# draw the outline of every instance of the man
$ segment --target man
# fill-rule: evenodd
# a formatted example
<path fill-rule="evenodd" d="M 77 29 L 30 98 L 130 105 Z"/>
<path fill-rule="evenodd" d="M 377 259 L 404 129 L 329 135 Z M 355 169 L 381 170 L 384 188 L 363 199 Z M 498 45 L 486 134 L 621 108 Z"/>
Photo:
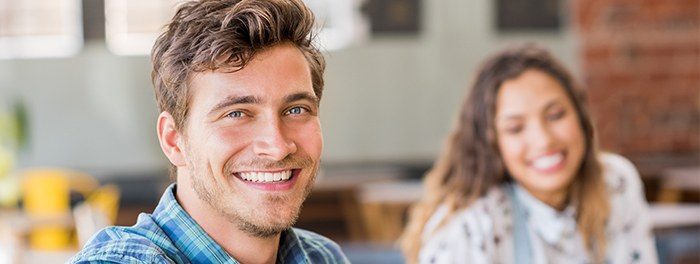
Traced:
<path fill-rule="evenodd" d="M 311 190 L 318 167 L 322 148 L 322 137 L 318 113 L 323 86 L 324 58 L 311 43 L 313 16 L 300 0 L 212 0 L 187 2 L 181 5 L 164 33 L 156 41 L 152 54 L 153 69 L 152 74 L 158 104 L 161 111 L 157 121 L 157 133 L 163 151 L 172 164 L 171 171 L 177 180 L 165 192 L 159 204 L 152 214 L 141 214 L 136 225 L 129 227 L 110 227 L 99 232 L 70 262 L 79 263 L 97 261 L 130 263 L 346 263 L 346 259 L 337 244 L 313 232 L 290 228 L 297 218 L 302 203 Z"/>

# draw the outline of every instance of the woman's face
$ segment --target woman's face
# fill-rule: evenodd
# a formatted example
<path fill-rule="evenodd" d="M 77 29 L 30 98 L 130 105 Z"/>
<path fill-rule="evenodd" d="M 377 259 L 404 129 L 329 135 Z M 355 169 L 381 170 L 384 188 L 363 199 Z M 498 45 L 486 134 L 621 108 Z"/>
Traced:
<path fill-rule="evenodd" d="M 578 172 L 585 150 L 585 142 L 582 129 L 574 106 L 561 84 L 550 75 L 540 70 L 532 69 L 525 71 L 516 78 L 505 81 L 501 86 L 497 94 L 495 123 L 498 146 L 506 167 L 511 176 L 535 197 L 555 207 L 559 207 L 567 195 L 568 187 Z"/>

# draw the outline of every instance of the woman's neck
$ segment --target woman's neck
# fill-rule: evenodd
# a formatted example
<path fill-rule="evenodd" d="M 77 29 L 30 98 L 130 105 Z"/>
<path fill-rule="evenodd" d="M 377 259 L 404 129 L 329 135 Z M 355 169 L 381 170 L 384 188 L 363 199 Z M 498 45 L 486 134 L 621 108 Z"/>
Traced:
<path fill-rule="evenodd" d="M 558 211 L 563 211 L 566 207 L 568 203 L 569 192 L 568 189 L 559 190 L 559 191 L 548 192 L 536 191 L 528 189 L 527 187 L 523 186 L 524 189 L 531 195 L 537 199 Z"/>

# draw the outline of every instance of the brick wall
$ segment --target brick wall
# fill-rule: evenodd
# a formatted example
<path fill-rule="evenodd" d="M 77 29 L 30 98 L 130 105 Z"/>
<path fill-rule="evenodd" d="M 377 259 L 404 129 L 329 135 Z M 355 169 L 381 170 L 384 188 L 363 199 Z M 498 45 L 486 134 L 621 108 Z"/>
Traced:
<path fill-rule="evenodd" d="M 687 155 L 696 156 L 700 150 L 700 0 L 574 0 L 574 25 L 579 35 L 582 60 L 583 81 L 588 90 L 589 102 L 599 134 L 599 140 L 603 148 L 630 156 L 667 155 Z"/>

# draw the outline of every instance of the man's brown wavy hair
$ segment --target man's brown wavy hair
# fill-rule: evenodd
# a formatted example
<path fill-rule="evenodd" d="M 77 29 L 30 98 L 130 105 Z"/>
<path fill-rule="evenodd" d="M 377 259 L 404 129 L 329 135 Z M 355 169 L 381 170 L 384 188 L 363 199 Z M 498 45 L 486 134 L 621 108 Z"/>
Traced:
<path fill-rule="evenodd" d="M 151 75 L 159 110 L 172 114 L 177 129 L 183 128 L 188 116 L 189 87 L 188 82 L 193 73 L 220 70 L 233 72 L 241 69 L 258 53 L 273 46 L 284 43 L 290 43 L 298 48 L 306 58 L 310 69 L 314 93 L 320 100 L 323 89 L 323 73 L 325 69 L 325 61 L 319 50 L 312 43 L 314 36 L 314 15 L 300 0 L 267 0 L 263 1 L 245 0 L 197 0 L 185 2 L 179 6 L 174 16 L 164 31 L 157 39 L 152 50 L 152 61 L 153 67 Z"/>

